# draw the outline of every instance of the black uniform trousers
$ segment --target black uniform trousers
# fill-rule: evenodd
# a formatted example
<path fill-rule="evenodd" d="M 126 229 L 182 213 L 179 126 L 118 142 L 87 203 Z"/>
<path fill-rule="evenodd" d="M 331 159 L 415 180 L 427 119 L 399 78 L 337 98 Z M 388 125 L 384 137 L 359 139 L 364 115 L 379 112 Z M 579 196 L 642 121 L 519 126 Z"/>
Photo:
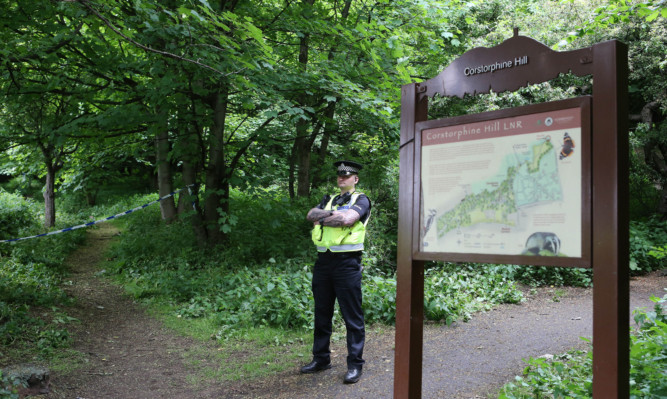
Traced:
<path fill-rule="evenodd" d="M 365 342 L 365 330 L 362 306 L 361 277 L 362 277 L 361 252 L 353 252 L 333 253 L 328 251 L 318 253 L 318 258 L 313 269 L 312 288 L 315 305 L 313 355 L 315 361 L 325 364 L 330 362 L 330 341 L 335 301 L 337 300 L 346 326 L 347 336 L 347 367 L 361 369 L 364 363 L 363 356 L 363 350 Z"/>

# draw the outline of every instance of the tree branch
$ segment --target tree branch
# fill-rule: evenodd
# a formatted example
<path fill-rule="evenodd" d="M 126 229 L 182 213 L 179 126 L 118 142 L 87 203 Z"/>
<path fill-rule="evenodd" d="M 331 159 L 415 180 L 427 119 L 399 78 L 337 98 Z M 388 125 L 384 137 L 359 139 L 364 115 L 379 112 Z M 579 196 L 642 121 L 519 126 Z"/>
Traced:
<path fill-rule="evenodd" d="M 224 73 L 209 65 L 169 52 L 151 48 L 140 43 L 125 35 L 118 29 L 107 19 L 103 16 L 89 4 L 88 0 L 69 0 L 71 1 L 75 1 L 83 5 L 87 9 L 101 20 L 112 30 L 128 42 L 146 51 L 161 55 L 165 57 L 194 64 L 203 68 L 207 69 L 225 77 L 239 73 L 246 68 L 234 72 Z"/>

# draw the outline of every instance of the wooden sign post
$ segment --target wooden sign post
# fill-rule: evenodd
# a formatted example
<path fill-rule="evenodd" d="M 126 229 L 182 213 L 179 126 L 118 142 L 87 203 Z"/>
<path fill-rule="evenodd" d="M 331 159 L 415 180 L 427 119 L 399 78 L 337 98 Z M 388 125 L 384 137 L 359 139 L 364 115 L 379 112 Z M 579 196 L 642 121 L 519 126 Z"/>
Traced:
<path fill-rule="evenodd" d="M 424 261 L 479 262 L 593 268 L 594 281 L 593 298 L 593 395 L 602 398 L 626 398 L 629 394 L 629 279 L 627 91 L 627 46 L 617 41 L 610 41 L 573 51 L 557 52 L 530 38 L 521 36 L 516 29 L 514 37 L 493 48 L 476 48 L 464 54 L 432 80 L 402 86 L 400 164 L 400 181 L 394 398 L 421 398 L 422 378 L 424 296 Z M 593 96 L 439 120 L 427 120 L 428 98 L 434 95 L 459 96 L 516 90 L 523 86 L 545 82 L 567 71 L 579 76 L 592 75 Z"/>

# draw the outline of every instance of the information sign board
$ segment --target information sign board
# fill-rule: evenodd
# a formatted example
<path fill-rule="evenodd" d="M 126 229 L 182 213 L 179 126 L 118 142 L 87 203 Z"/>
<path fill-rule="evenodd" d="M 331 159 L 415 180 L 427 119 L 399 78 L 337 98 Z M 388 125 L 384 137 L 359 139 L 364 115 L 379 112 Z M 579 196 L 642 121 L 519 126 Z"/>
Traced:
<path fill-rule="evenodd" d="M 590 96 L 573 99 L 466 116 L 416 123 L 417 157 L 415 164 L 416 182 L 420 182 L 417 214 L 418 230 L 415 235 L 416 259 L 435 260 L 590 267 Z"/>

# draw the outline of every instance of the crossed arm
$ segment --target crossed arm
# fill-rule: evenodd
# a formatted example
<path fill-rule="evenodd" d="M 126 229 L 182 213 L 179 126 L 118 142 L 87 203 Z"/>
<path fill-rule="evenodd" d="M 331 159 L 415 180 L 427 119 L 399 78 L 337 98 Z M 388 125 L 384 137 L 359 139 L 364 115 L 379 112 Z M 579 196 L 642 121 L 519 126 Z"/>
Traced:
<path fill-rule="evenodd" d="M 334 211 L 328 211 L 320 209 L 316 207 L 310 210 L 307 215 L 307 220 L 308 220 L 316 224 L 320 224 L 324 226 L 333 227 L 351 226 L 360 219 L 361 215 L 354 209 L 347 210 L 346 212 Z"/>

